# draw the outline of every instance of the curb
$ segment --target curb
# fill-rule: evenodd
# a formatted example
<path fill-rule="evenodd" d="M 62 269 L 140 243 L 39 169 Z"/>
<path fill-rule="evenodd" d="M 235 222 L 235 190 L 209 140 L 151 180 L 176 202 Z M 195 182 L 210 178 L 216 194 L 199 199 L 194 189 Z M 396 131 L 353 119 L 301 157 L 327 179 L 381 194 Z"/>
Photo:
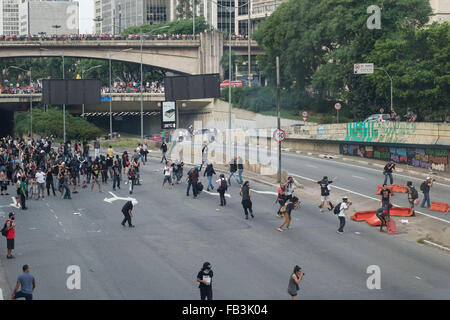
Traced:
<path fill-rule="evenodd" d="M 445 251 L 450 252 L 450 248 L 448 248 L 446 247 L 435 243 L 427 240 L 423 240 L 424 243 L 430 246 L 436 247 L 440 249 Z"/>

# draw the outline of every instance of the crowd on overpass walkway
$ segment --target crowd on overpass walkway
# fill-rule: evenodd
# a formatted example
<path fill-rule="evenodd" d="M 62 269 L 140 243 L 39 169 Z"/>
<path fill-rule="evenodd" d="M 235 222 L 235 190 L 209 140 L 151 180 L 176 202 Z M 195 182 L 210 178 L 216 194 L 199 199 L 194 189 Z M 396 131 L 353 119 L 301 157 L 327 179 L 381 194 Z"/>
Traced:
<path fill-rule="evenodd" d="M 114 82 L 112 87 L 104 86 L 102 88 L 102 93 L 141 93 L 141 86 L 139 81 L 131 81 L 127 82 L 123 81 L 117 81 L 119 82 Z M 143 87 L 143 92 L 148 93 L 164 93 L 164 86 L 160 83 L 156 81 L 149 82 L 147 81 Z"/>
<path fill-rule="evenodd" d="M 39 34 L 37 35 L 0 35 L 0 41 L 80 41 L 85 40 L 89 41 L 104 40 L 141 40 L 140 35 L 136 34 L 123 35 L 117 34 L 116 35 L 110 34 L 48 34 Z M 197 34 L 195 37 L 191 34 L 145 34 L 141 35 L 143 40 L 190 40 L 199 39 L 199 36 Z"/>

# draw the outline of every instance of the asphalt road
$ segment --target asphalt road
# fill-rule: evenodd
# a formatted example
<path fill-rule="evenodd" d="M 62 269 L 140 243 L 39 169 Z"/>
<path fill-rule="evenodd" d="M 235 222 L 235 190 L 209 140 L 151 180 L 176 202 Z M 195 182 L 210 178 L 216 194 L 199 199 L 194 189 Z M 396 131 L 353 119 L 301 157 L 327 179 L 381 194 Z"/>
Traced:
<path fill-rule="evenodd" d="M 218 195 L 204 192 L 196 199 L 186 197 L 184 184 L 161 190 L 162 168 L 158 161 L 153 160 L 143 168 L 144 185 L 136 187 L 133 195 L 139 202 L 134 212 L 133 222 L 137 228 L 122 227 L 120 223 L 123 217 L 120 210 L 125 201 L 104 202 L 104 198 L 111 198 L 111 185 L 104 186 L 104 192 L 82 190 L 70 200 L 56 199 L 52 196 L 43 200 L 28 200 L 28 211 L 16 210 L 16 259 L 3 261 L 9 285 L 13 287 L 23 264 L 28 263 L 38 283 L 34 299 L 199 299 L 199 293 L 195 279 L 203 261 L 210 261 L 214 270 L 213 288 L 215 299 L 290 299 L 286 291 L 290 274 L 295 264 L 302 266 L 305 272 L 300 295 L 302 299 L 450 299 L 450 256 L 437 250 L 379 232 L 365 224 L 358 224 L 348 219 L 344 235 L 336 234 L 338 220 L 332 213 L 318 213 L 316 199 L 305 200 L 300 209 L 293 214 L 292 229 L 282 233 L 275 229 L 281 221 L 274 216 L 277 207 L 274 203 L 274 195 L 253 193 L 255 219 L 245 221 L 236 183 L 229 189 L 231 197 L 226 208 L 218 207 Z M 381 267 L 381 290 L 367 290 L 367 268 L 370 264 Z M 78 265 L 81 271 L 81 290 L 68 290 L 66 284 L 69 275 L 65 272 L 69 265 Z M 124 185 L 115 195 L 121 197 L 129 197 Z M 254 189 L 260 191 L 274 191 L 263 185 L 253 185 Z M 11 204 L 11 198 L 1 197 L 1 205 Z M 6 243 L 2 240 L 2 249 L 6 257 Z M 2 206 L 0 214 L 4 215 L 9 209 Z"/>

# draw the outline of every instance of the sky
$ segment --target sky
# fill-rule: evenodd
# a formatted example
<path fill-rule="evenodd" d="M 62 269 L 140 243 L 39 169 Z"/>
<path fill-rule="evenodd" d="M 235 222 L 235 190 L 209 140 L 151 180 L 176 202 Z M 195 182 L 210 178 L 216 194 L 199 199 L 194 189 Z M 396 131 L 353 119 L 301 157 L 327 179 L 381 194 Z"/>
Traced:
<path fill-rule="evenodd" d="M 79 33 L 82 34 L 92 34 L 93 32 L 94 20 L 93 22 L 94 16 L 94 0 L 75 0 L 79 2 L 79 26 L 80 28 Z"/>

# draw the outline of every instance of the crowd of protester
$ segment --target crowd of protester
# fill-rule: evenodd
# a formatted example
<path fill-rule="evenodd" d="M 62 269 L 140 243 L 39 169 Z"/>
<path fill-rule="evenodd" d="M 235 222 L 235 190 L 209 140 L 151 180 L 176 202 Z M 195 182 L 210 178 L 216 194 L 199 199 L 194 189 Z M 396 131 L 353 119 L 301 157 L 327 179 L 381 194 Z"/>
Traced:
<path fill-rule="evenodd" d="M 26 199 L 43 199 L 52 196 L 64 199 L 72 199 L 72 194 L 78 194 L 77 186 L 86 189 L 90 184 L 90 189 L 93 193 L 96 185 L 100 193 L 104 184 L 113 183 L 113 190 L 120 187 L 120 182 L 125 179 L 125 184 L 129 184 L 129 190 L 131 195 L 135 186 L 140 184 L 139 170 L 141 163 L 145 164 L 148 151 L 148 147 L 146 143 L 140 145 L 134 150 L 134 154 L 129 154 L 125 151 L 120 155 L 115 153 L 113 148 L 109 147 L 105 154 L 100 154 L 100 142 L 98 138 L 91 144 L 86 141 L 77 141 L 73 142 L 69 141 L 56 145 L 53 137 L 34 140 L 29 137 L 25 140 L 9 136 L 0 139 L 0 177 L 1 195 L 9 195 L 9 191 L 17 196 L 17 207 L 26 210 Z M 92 146 L 94 150 L 93 157 L 89 152 Z"/>
<path fill-rule="evenodd" d="M 111 88 L 106 86 L 102 87 L 102 93 L 107 93 L 111 92 L 116 93 L 135 93 L 140 92 L 140 82 L 134 81 L 127 82 L 122 81 L 118 82 L 114 82 Z M 147 93 L 164 93 L 164 86 L 156 81 L 146 82 L 142 90 Z"/>
<path fill-rule="evenodd" d="M 45 34 L 41 35 L 0 35 L 0 41 L 78 41 L 85 40 L 89 41 L 96 40 L 142 40 L 139 34 L 120 35 L 104 34 L 68 34 L 56 35 L 58 34 L 49 35 Z M 195 37 L 191 34 L 143 34 L 142 36 L 143 40 L 191 40 L 198 39 L 199 36 L 197 34 Z"/>

